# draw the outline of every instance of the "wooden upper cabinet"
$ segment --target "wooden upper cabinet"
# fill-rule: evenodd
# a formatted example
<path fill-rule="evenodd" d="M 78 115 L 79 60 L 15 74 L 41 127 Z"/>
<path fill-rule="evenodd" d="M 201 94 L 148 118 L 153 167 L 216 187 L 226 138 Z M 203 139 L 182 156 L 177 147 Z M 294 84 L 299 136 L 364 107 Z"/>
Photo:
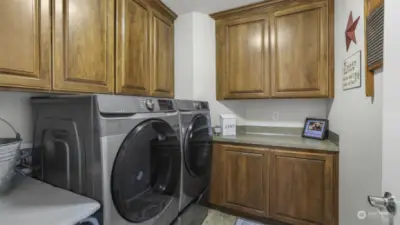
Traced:
<path fill-rule="evenodd" d="M 65 91 L 86 92 L 109 93 L 114 92 L 114 48 L 115 0 L 54 0 L 54 25 L 53 29 L 54 33 L 53 53 L 54 61 L 53 89 L 57 91 Z"/>
<path fill-rule="evenodd" d="M 224 175 L 218 179 L 224 179 L 224 185 L 223 198 L 222 205 L 229 208 L 259 216 L 266 216 L 268 213 L 268 191 L 269 186 L 268 181 L 269 177 L 267 168 L 268 162 L 268 151 L 264 149 L 258 148 L 240 146 L 222 145 L 222 149 L 224 161 Z"/>
<path fill-rule="evenodd" d="M 328 43 L 328 2 L 319 2 L 291 7 L 273 13 L 271 17 L 272 65 L 271 81 L 272 97 L 328 97 L 329 93 Z"/>
<path fill-rule="evenodd" d="M 0 1 L 0 81 L 0 87 L 25 88 L 61 92 L 102 93 L 111 93 L 163 97 L 174 97 L 174 21 L 178 16 L 167 7 L 159 0 L 25 0 Z"/>
<path fill-rule="evenodd" d="M 149 41 L 150 21 L 149 7 L 146 3 L 140 0 L 121 0 L 117 2 L 117 20 L 116 61 L 116 93 L 121 93 L 139 95 L 150 95 L 150 63 L 150 48 Z"/>
<path fill-rule="evenodd" d="M 229 20 L 217 22 L 217 71 L 218 82 L 217 99 L 242 98 L 264 98 L 270 95 L 270 91 L 269 40 L 269 21 L 267 16 L 252 16 L 252 17 Z"/>
<path fill-rule="evenodd" d="M 176 15 L 164 15 L 167 13 L 162 13 L 157 10 L 153 10 L 150 17 L 151 25 L 151 36 L 150 40 L 151 44 L 151 58 L 150 62 L 151 66 L 150 71 L 150 79 L 151 95 L 158 97 L 167 97 L 174 98 L 174 25 L 173 25 Z"/>
<path fill-rule="evenodd" d="M 173 66 L 174 60 L 174 32 L 173 25 L 176 15 L 160 1 L 156 0 L 122 0 L 117 2 L 117 29 L 116 52 L 116 93 L 140 95 L 148 95 L 158 97 L 174 97 L 174 70 Z"/>
<path fill-rule="evenodd" d="M 334 73 L 334 42 L 334 33 L 333 0 L 294 0 L 290 1 L 264 1 L 238 8 L 216 13 L 211 15 L 216 21 L 216 44 L 217 54 L 216 58 L 217 94 L 217 99 L 283 98 L 320 98 L 333 97 Z"/>
<path fill-rule="evenodd" d="M 51 86 L 50 76 L 51 68 L 51 33 L 50 0 L 4 0 L 0 2 L 0 86 L 9 87 L 49 90 Z"/>
<path fill-rule="evenodd" d="M 272 152 L 271 157 L 271 190 L 270 195 L 271 199 L 270 208 L 271 215 L 274 219 L 296 225 L 335 225 L 334 212 L 335 212 L 334 191 L 335 187 L 334 180 L 334 156 L 325 154 L 277 150 Z"/>

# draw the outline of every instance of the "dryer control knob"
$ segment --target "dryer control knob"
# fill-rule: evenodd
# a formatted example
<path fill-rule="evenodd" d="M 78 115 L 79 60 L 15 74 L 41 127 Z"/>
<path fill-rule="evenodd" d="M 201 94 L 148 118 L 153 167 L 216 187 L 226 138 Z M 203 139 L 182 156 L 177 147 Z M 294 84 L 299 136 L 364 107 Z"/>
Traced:
<path fill-rule="evenodd" d="M 194 102 L 194 106 L 197 110 L 201 109 L 201 106 L 199 102 Z"/>
<path fill-rule="evenodd" d="M 154 109 L 154 101 L 152 99 L 148 99 L 145 101 L 145 105 L 148 110 L 153 111 Z"/>

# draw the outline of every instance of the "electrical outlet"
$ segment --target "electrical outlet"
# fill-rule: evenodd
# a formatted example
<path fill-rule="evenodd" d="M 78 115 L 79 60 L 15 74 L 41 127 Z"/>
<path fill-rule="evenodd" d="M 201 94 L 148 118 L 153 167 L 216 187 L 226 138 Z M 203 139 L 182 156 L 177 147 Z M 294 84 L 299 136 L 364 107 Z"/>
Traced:
<path fill-rule="evenodd" d="M 273 113 L 272 117 L 273 121 L 278 121 L 279 119 L 279 112 L 273 112 Z"/>

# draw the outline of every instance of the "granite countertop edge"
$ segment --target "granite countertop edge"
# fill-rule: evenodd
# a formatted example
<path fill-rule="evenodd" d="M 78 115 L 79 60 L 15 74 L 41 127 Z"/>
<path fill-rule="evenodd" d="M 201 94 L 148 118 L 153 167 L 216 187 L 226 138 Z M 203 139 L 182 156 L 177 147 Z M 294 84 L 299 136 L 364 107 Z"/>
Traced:
<path fill-rule="evenodd" d="M 292 135 L 273 135 L 251 134 L 238 134 L 235 136 L 218 136 L 214 135 L 213 138 L 214 142 L 226 143 L 241 144 L 256 145 L 270 147 L 279 147 L 295 149 L 304 150 L 313 150 L 329 152 L 339 152 L 339 147 L 330 140 L 317 140 L 304 138 L 300 136 Z"/>

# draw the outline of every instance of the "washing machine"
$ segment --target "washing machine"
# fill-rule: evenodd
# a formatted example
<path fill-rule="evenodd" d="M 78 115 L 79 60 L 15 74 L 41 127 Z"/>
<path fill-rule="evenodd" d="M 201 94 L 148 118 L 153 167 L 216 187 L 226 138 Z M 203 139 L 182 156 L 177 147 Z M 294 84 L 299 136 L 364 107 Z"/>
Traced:
<path fill-rule="evenodd" d="M 212 131 L 209 106 L 207 102 L 182 100 L 175 100 L 176 106 L 179 112 L 181 131 L 182 160 L 181 171 L 182 180 L 181 184 L 180 205 L 179 203 L 180 215 L 177 221 L 182 225 L 197 224 L 201 224 L 207 214 L 207 209 L 203 204 L 207 199 L 210 181 L 211 171 L 212 143 Z"/>
<path fill-rule="evenodd" d="M 101 224 L 108 225 L 168 225 L 178 216 L 179 207 L 181 159 L 179 118 L 177 110 L 172 100 L 126 96 L 96 95 L 86 96 L 56 96 L 32 98 L 34 126 L 34 142 L 32 164 L 35 177 L 51 184 L 97 200 L 102 204 L 101 210 L 96 214 Z"/>

